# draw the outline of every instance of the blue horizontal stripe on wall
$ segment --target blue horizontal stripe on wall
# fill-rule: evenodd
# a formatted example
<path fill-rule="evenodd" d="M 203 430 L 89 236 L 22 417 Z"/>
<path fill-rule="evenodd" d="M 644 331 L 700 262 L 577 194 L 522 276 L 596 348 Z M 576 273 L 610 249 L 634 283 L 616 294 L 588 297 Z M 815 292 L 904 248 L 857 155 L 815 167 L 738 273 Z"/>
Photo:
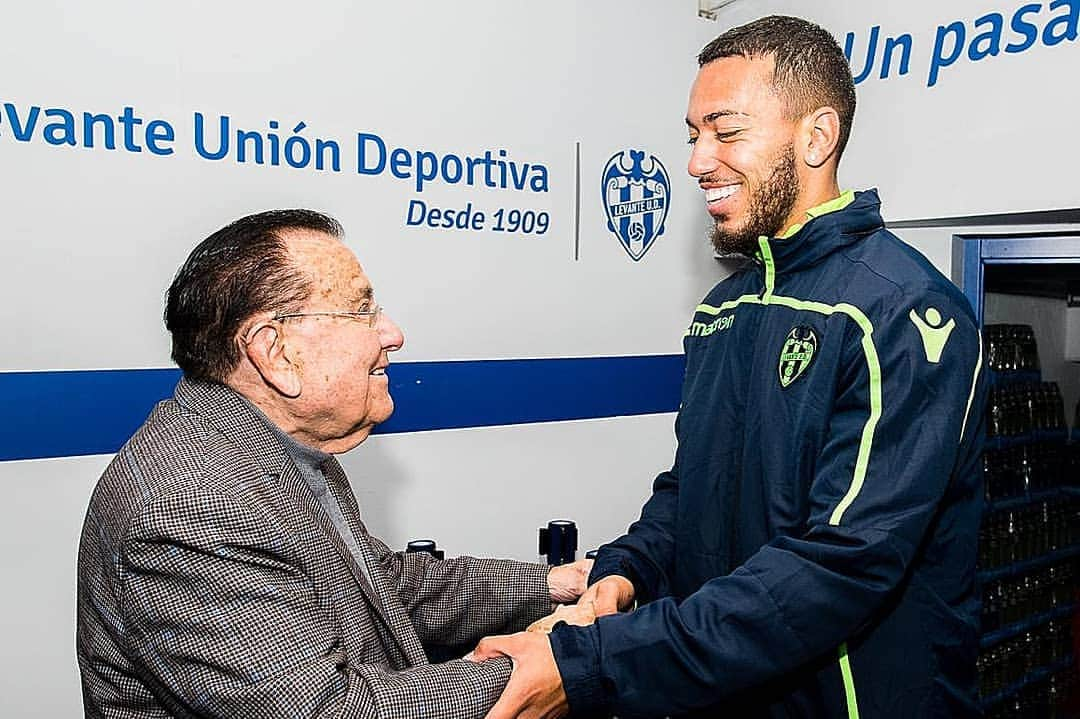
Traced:
<path fill-rule="evenodd" d="M 662 413 L 677 410 L 684 367 L 683 355 L 652 355 L 644 356 L 392 363 L 388 371 L 396 408 L 393 417 L 375 430 L 380 434 Z M 0 424 L 0 461 L 115 453 L 145 419 L 155 403 L 170 396 L 181 373 L 175 369 L 0 372 L 0 397 L 5 398 Z"/>

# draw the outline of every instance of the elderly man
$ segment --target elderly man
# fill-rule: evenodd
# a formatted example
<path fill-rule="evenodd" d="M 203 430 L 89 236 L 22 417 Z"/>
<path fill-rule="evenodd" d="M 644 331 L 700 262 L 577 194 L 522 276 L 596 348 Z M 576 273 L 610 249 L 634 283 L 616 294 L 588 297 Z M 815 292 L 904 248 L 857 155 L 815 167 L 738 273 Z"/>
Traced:
<path fill-rule="evenodd" d="M 79 550 L 77 649 L 87 717 L 480 717 L 492 706 L 510 675 L 510 661 L 428 663 L 424 647 L 469 646 L 484 634 L 522 627 L 551 611 L 551 601 L 576 599 L 585 585 L 583 564 L 554 569 L 512 561 L 468 558 L 438 561 L 427 555 L 394 553 L 367 532 L 345 475 L 333 455 L 353 449 L 393 410 L 386 373 L 389 353 L 402 347 L 403 334 L 376 303 L 372 283 L 342 239 L 338 222 L 317 212 L 296 210 L 268 212 L 243 218 L 208 237 L 190 255 L 169 289 L 165 319 L 173 340 L 173 357 L 184 373 L 172 399 L 162 402 L 109 465 L 92 495 Z"/>
<path fill-rule="evenodd" d="M 602 617 L 589 627 L 559 627 L 549 635 L 529 634 L 484 640 L 475 657 L 511 655 L 518 666 L 492 717 L 541 716 L 612 711 L 622 716 L 843 717 L 976 717 L 977 600 L 974 592 L 977 533 L 981 507 L 981 419 L 985 394 L 979 330 L 965 297 L 920 255 L 884 229 L 877 192 L 840 192 L 836 169 L 851 128 L 856 96 L 845 56 L 828 31 L 797 18 L 772 16 L 729 31 L 704 48 L 688 103 L 689 173 L 699 181 L 719 252 L 746 256 L 746 263 L 699 304 L 685 337 L 687 368 L 676 431 L 679 444 L 672 469 L 656 478 L 651 497 L 626 535 L 601 548 L 584 597 Z M 628 615 L 614 613 L 636 601 L 639 607 Z"/>

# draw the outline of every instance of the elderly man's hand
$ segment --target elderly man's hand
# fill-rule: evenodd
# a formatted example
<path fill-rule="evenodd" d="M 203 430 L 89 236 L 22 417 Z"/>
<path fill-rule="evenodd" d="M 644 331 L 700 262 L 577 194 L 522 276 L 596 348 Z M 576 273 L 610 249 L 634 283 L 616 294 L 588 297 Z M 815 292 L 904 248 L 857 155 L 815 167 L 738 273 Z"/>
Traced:
<path fill-rule="evenodd" d="M 590 586 L 582 596 L 578 603 L 583 604 L 591 601 L 596 617 L 606 616 L 629 608 L 634 601 L 635 591 L 632 583 L 624 577 L 617 575 L 609 575 Z"/>
<path fill-rule="evenodd" d="M 580 601 L 575 605 L 559 605 L 552 614 L 536 621 L 529 626 L 526 631 L 549 634 L 557 623 L 564 622 L 571 625 L 584 626 L 592 624 L 596 617 L 592 601 Z"/>
<path fill-rule="evenodd" d="M 555 719 L 565 716 L 569 710 L 559 671 L 554 659 L 549 639 L 545 634 L 522 632 L 513 635 L 489 637 L 482 640 L 469 658 L 475 661 L 482 661 L 500 656 L 507 656 L 512 659 L 513 667 L 510 679 L 499 699 L 487 715 L 486 719 Z"/>
<path fill-rule="evenodd" d="M 547 580 L 552 601 L 559 603 L 567 603 L 576 601 L 586 590 L 587 580 L 594 561 L 590 559 L 584 559 L 568 564 L 554 567 L 549 570 Z"/>

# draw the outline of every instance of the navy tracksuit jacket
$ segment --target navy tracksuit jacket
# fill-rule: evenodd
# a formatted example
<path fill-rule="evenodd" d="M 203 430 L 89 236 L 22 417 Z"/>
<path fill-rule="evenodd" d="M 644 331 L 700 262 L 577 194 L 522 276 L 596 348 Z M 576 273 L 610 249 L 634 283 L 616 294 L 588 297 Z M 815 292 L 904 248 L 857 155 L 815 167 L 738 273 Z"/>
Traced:
<path fill-rule="evenodd" d="M 968 301 L 926 259 L 883 228 L 876 191 L 846 194 L 807 213 L 811 219 L 787 239 L 762 239 L 756 260 L 715 287 L 698 308 L 684 340 L 687 365 L 676 429 L 678 445 L 673 468 L 655 479 L 653 494 L 626 535 L 601 548 L 590 581 L 617 573 L 633 581 L 639 606 L 631 613 L 602 618 L 588 628 L 560 626 L 550 637 L 573 714 L 614 713 L 621 717 L 666 716 L 909 718 L 977 716 L 975 663 L 978 633 L 975 563 L 982 499 L 980 457 L 986 389 L 979 332 Z"/>

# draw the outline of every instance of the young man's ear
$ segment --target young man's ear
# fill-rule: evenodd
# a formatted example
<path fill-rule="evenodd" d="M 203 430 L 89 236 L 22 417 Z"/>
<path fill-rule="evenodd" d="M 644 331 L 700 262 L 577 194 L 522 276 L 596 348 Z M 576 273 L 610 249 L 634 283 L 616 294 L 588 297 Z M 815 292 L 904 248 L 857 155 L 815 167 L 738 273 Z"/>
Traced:
<path fill-rule="evenodd" d="M 825 164 L 835 155 L 838 148 L 840 133 L 840 119 L 836 110 L 830 107 L 823 107 L 816 110 L 804 119 L 804 124 L 806 141 L 803 158 L 806 164 L 817 169 Z"/>
<path fill-rule="evenodd" d="M 276 322 L 263 322 L 252 326 L 245 335 L 245 340 L 240 343 L 246 356 L 266 384 L 285 397 L 294 398 L 300 395 L 302 386 L 299 368 L 290 356 L 280 324 Z"/>

